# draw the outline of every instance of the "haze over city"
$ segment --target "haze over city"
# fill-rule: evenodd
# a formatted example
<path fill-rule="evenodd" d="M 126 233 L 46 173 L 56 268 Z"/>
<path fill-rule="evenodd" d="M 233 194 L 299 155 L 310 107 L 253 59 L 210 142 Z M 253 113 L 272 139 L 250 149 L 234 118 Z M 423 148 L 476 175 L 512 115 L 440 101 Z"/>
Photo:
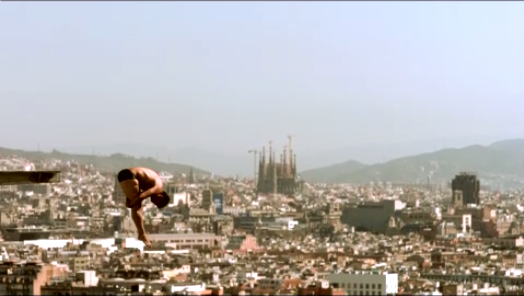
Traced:
<path fill-rule="evenodd" d="M 401 156 L 522 136 L 521 128 L 524 124 L 519 108 L 524 89 L 521 79 L 524 73 L 524 42 L 520 36 L 524 21 L 521 14 L 522 3 L 261 3 L 79 3 L 3 3 L 0 12 L 0 96 L 8 106 L 0 109 L 0 130 L 3 146 L 33 150 L 37 149 L 102 154 L 120 152 L 191 164 L 212 170 L 229 163 L 223 173 L 249 174 L 253 168 L 246 150 L 263 147 L 271 139 L 280 150 L 287 142 L 286 134 L 294 134 L 294 149 L 299 155 L 300 170 L 353 159 L 368 163 L 380 162 Z M 222 163 L 210 164 L 208 159 L 219 158 Z"/>

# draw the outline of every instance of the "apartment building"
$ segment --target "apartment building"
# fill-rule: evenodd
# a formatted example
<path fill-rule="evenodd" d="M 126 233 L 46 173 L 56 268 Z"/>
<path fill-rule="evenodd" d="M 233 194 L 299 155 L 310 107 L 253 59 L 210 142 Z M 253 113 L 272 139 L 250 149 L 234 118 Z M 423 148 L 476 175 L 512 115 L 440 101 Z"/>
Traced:
<path fill-rule="evenodd" d="M 339 288 L 346 291 L 348 294 L 357 295 L 392 295 L 398 293 L 398 274 L 378 273 L 367 273 L 359 272 L 361 273 L 347 274 L 331 274 L 327 276 L 327 279 L 333 288 Z"/>
<path fill-rule="evenodd" d="M 216 247 L 221 245 L 221 236 L 217 236 L 211 233 L 164 233 L 162 234 L 150 234 L 149 238 L 151 242 L 162 242 L 166 243 L 166 246 L 171 246 L 177 249 L 203 249 Z"/>
<path fill-rule="evenodd" d="M 25 263 L 7 262 L 5 261 L 0 264 L 0 295 L 41 295 L 41 287 L 53 277 L 60 276 L 65 276 L 67 273 L 67 266 L 50 264 L 34 263 Z"/>

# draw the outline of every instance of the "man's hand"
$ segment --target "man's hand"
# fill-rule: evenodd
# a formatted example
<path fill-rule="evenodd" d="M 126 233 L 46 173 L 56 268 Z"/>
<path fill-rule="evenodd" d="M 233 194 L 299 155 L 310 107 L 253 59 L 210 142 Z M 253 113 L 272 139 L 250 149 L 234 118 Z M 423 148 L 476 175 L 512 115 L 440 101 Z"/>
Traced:
<path fill-rule="evenodd" d="M 129 207 L 133 208 L 134 207 L 140 203 L 145 199 L 148 197 L 141 197 L 140 193 L 138 194 L 132 199 L 131 199 L 129 203 Z"/>
<path fill-rule="evenodd" d="M 159 194 L 162 193 L 163 189 L 162 182 L 157 180 L 154 185 L 154 186 L 147 190 L 142 192 L 138 195 L 138 198 L 139 200 L 143 200 L 155 194 Z"/>

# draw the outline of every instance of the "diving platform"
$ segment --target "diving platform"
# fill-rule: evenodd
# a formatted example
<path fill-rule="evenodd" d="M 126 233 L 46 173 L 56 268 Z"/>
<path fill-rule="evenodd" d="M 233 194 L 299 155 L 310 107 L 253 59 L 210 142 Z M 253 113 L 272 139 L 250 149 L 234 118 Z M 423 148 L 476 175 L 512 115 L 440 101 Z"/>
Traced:
<path fill-rule="evenodd" d="M 5 185 L 35 184 L 56 183 L 60 183 L 60 171 L 0 171 L 0 186 Z"/>

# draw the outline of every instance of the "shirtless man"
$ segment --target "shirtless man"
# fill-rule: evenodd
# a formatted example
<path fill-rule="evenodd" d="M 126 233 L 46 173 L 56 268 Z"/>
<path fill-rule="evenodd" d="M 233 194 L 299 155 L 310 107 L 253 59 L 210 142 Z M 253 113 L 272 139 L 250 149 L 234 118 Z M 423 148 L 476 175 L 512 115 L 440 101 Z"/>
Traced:
<path fill-rule="evenodd" d="M 170 198 L 164 190 L 163 192 L 163 182 L 157 173 L 150 169 L 138 167 L 132 167 L 134 168 L 125 169 L 119 172 L 117 178 L 122 189 L 126 196 L 126 207 L 131 208 L 132 210 L 132 219 L 137 228 L 138 234 L 138 239 L 142 241 L 146 246 L 150 247 L 151 243 L 149 240 L 145 231 L 142 205 L 142 201 L 150 197 L 153 204 L 154 204 L 160 209 L 164 207 L 170 202 Z"/>

